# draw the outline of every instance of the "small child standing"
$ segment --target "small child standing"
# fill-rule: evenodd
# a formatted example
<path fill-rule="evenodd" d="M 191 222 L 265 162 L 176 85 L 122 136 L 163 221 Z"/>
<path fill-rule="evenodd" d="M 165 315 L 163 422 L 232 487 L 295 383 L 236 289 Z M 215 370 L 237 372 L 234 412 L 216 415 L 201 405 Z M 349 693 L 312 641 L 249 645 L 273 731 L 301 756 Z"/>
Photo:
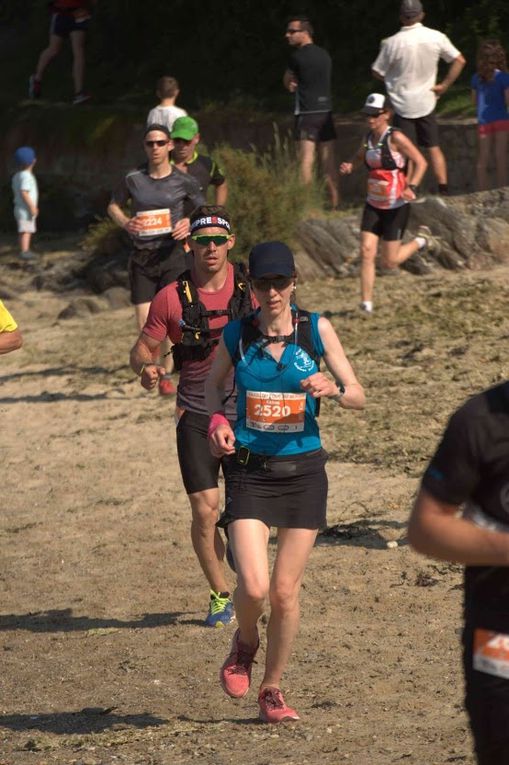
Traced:
<path fill-rule="evenodd" d="M 174 77 L 168 76 L 164 76 L 158 79 L 156 93 L 160 101 L 159 105 L 150 111 L 147 120 L 147 126 L 154 124 L 163 125 L 171 132 L 172 125 L 177 118 L 182 116 L 186 116 L 187 112 L 174 104 L 180 93 L 178 81 Z"/>
<path fill-rule="evenodd" d="M 496 39 L 489 39 L 481 42 L 477 55 L 477 71 L 471 79 L 472 98 L 477 110 L 478 132 L 477 184 L 480 191 L 488 188 L 488 162 L 494 143 L 497 187 L 507 186 L 507 140 L 509 129 L 509 75 L 507 71 L 506 54 L 500 42 Z"/>
<path fill-rule="evenodd" d="M 34 149 L 28 146 L 18 147 L 14 155 L 15 163 L 20 168 L 12 177 L 12 187 L 14 198 L 14 214 L 17 224 L 19 236 L 20 258 L 27 260 L 35 259 L 36 255 L 30 251 L 30 244 L 32 235 L 36 230 L 36 219 L 38 215 L 38 187 L 36 179 L 33 173 L 36 157 Z"/>

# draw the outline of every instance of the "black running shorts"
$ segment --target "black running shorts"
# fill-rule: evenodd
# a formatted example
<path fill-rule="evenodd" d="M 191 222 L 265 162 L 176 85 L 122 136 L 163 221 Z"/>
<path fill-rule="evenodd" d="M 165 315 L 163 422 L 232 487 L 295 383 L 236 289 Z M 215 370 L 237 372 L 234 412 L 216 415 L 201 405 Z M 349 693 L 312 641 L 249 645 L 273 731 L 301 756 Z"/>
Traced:
<path fill-rule="evenodd" d="M 294 139 L 298 141 L 301 140 L 308 140 L 316 143 L 332 141 L 337 137 L 333 121 L 331 112 L 304 114 L 295 116 L 294 131 Z"/>
<path fill-rule="evenodd" d="M 218 487 L 218 478 L 221 461 L 213 456 L 210 451 L 207 434 L 209 421 L 208 415 L 185 410 L 179 420 L 176 431 L 177 452 L 183 482 L 187 495 L 204 490 Z"/>
<path fill-rule="evenodd" d="M 265 462 L 255 455 L 245 466 L 239 464 L 237 455 L 225 458 L 225 511 L 217 524 L 225 528 L 233 521 L 247 518 L 260 520 L 269 527 L 317 529 L 326 527 L 326 509 L 328 482 L 325 467 L 328 456 L 326 450 L 320 449 L 316 451 L 285 457 L 268 457 Z"/>
<path fill-rule="evenodd" d="M 89 28 L 90 18 L 85 18 L 82 20 L 76 20 L 72 14 L 56 12 L 51 16 L 50 29 L 50 34 L 58 37 L 65 38 L 69 37 L 72 32 L 84 32 Z"/>
<path fill-rule="evenodd" d="M 395 114 L 393 120 L 393 126 L 406 135 L 409 139 L 420 147 L 429 148 L 434 147 L 439 145 L 438 127 L 434 111 L 426 116 L 413 119 L 400 116 Z"/>
<path fill-rule="evenodd" d="M 387 210 L 383 210 L 366 203 L 361 222 L 361 231 L 372 233 L 386 241 L 400 241 L 406 229 L 410 212 L 410 204 L 405 204 L 396 208 Z"/>
<path fill-rule="evenodd" d="M 472 668 L 474 626 L 466 626 L 463 635 L 463 657 L 466 693 L 465 698 L 467 712 L 469 716 L 471 728 L 474 739 L 478 765 L 507 765 L 509 761 L 509 679 L 492 675 Z"/>
<path fill-rule="evenodd" d="M 178 278 L 187 268 L 185 253 L 182 245 L 178 242 L 169 247 L 156 250 L 132 250 L 128 266 L 131 294 L 131 302 L 135 305 L 151 302 L 158 291 Z"/>

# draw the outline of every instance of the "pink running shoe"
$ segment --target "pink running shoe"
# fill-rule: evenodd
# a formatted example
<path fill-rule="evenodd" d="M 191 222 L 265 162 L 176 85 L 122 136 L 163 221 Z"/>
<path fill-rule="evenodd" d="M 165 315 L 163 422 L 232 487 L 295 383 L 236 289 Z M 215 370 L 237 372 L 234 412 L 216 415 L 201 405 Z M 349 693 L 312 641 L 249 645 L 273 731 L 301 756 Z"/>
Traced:
<path fill-rule="evenodd" d="M 257 645 L 254 649 L 249 646 L 242 644 L 239 639 L 240 630 L 238 628 L 233 636 L 231 650 L 220 670 L 220 680 L 224 691 L 232 698 L 242 698 L 248 693 L 250 685 L 252 665 L 259 646 L 259 640 Z"/>
<path fill-rule="evenodd" d="M 259 718 L 266 723 L 279 723 L 285 721 L 293 721 L 301 719 L 296 711 L 286 705 L 282 694 L 279 688 L 273 687 L 264 687 L 259 695 L 258 700 L 260 708 Z"/>

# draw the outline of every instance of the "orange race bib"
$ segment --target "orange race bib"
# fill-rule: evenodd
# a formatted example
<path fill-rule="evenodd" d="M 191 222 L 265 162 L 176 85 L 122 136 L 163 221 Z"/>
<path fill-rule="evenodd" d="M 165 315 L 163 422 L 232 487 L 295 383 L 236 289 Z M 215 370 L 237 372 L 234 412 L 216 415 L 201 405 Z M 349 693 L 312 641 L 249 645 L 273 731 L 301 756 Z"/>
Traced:
<path fill-rule="evenodd" d="M 141 237 L 149 237 L 170 233 L 172 230 L 170 209 L 160 209 L 158 210 L 141 211 L 137 213 L 136 218 L 143 224 L 143 229 L 137 235 Z"/>
<path fill-rule="evenodd" d="M 374 169 L 369 172 L 367 183 L 368 200 L 383 207 L 389 207 L 401 198 L 401 194 L 406 186 L 406 179 L 404 175 L 401 171 L 396 172 L 382 169 Z"/>
<path fill-rule="evenodd" d="M 509 679 L 509 635 L 492 631 L 481 629 L 475 629 L 474 636 L 473 659 L 473 669 L 502 678 Z"/>
<path fill-rule="evenodd" d="M 257 430 L 283 433 L 302 432 L 304 428 L 306 397 L 306 393 L 288 393 L 247 391 L 246 398 L 246 423 L 247 427 Z"/>

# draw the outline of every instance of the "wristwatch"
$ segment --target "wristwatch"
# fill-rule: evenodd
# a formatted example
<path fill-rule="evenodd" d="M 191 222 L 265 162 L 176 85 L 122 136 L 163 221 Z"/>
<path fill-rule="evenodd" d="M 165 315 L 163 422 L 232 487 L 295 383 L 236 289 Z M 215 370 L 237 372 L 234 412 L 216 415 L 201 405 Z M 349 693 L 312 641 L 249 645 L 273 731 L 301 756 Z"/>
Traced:
<path fill-rule="evenodd" d="M 414 184 L 408 184 L 408 186 L 412 191 L 415 194 L 417 194 L 418 190 L 418 186 Z"/>
<path fill-rule="evenodd" d="M 345 387 L 343 383 L 339 380 L 335 379 L 335 384 L 337 385 L 338 389 L 338 393 L 330 397 L 333 400 L 339 403 L 343 397 L 345 393 Z"/>

